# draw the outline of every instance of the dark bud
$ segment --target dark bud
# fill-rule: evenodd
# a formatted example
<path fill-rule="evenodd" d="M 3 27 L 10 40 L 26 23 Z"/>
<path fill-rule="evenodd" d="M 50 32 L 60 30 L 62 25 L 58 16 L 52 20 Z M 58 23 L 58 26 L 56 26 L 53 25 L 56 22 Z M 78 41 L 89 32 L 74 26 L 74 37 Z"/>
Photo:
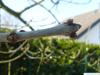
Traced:
<path fill-rule="evenodd" d="M 69 19 L 65 22 L 64 23 L 64 24 L 68 24 L 69 25 L 73 24 L 73 19 Z"/>
<path fill-rule="evenodd" d="M 16 43 L 19 38 L 19 36 L 15 33 L 17 32 L 12 32 L 8 35 L 7 40 L 12 43 Z"/>
<path fill-rule="evenodd" d="M 71 32 L 73 33 L 70 33 L 69 37 L 70 35 L 70 38 L 76 39 L 77 37 L 77 36 L 76 32 Z"/>
<path fill-rule="evenodd" d="M 20 32 L 25 32 L 25 30 L 20 30 Z"/>

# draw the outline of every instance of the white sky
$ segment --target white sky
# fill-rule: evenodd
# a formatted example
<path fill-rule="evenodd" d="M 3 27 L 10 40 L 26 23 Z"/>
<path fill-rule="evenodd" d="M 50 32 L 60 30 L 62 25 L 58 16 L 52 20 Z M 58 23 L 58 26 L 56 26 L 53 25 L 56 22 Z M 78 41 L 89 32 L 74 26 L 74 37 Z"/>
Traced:
<path fill-rule="evenodd" d="M 92 0 L 92 2 L 88 4 L 76 4 L 68 3 L 65 1 L 70 1 L 72 0 L 62 0 L 59 4 L 60 5 L 55 6 L 52 10 L 52 11 L 60 22 L 62 22 L 62 21 L 71 17 L 73 17 L 77 15 L 82 14 L 86 12 L 88 12 L 99 8 L 100 0 Z M 29 24 L 33 26 L 33 28 L 38 29 L 49 27 L 55 26 L 53 25 L 55 24 L 49 25 L 48 24 L 55 22 L 54 21 L 56 20 L 49 14 L 51 13 L 49 13 L 41 7 L 40 6 L 36 6 L 34 7 L 22 14 L 22 16 L 28 23 L 32 18 L 33 20 L 34 21 Z M 11 8 L 12 9 L 18 12 L 19 12 L 27 6 L 28 6 L 33 3 L 29 2 L 26 2 L 29 0 L 3 0 L 5 4 Z M 50 0 L 47 0 L 42 3 L 42 4 L 46 6 L 47 8 L 51 8 L 52 6 L 52 2 L 51 4 Z M 88 0 L 73 0 L 72 1 L 77 2 L 84 3 L 90 1 Z M 43 25 L 47 24 L 46 26 L 43 26 Z M 40 0 L 35 0 L 38 1 Z M 57 0 L 53 0 L 55 1 Z M 41 27 L 42 25 L 43 27 Z"/>

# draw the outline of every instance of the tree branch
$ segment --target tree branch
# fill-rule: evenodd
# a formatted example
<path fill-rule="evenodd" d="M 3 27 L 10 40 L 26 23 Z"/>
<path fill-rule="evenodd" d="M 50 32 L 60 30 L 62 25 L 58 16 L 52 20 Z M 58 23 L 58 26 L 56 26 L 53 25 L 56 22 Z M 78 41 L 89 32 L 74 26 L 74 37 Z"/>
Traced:
<path fill-rule="evenodd" d="M 38 5 L 41 6 L 43 8 L 52 15 L 57 22 L 59 25 L 60 23 L 53 13 L 44 6 L 41 4 Z M 39 3 L 34 0 L 33 1 L 33 2 L 37 3 Z"/>
<path fill-rule="evenodd" d="M 64 24 L 60 24 L 54 27 L 46 29 L 39 30 L 35 31 L 25 32 L 16 32 L 14 35 L 16 34 L 16 35 L 15 39 L 16 37 L 19 38 L 15 40 L 13 34 L 12 36 L 11 33 L 0 33 L 0 42 L 11 42 L 12 44 L 12 41 L 15 42 L 22 41 L 23 40 L 30 39 L 38 37 L 50 36 L 57 35 L 64 35 L 68 36 L 73 32 L 75 32 L 80 29 L 80 25 L 79 24 L 75 24 L 73 23 L 72 25 Z M 11 40 L 7 39 L 9 35 L 10 36 L 11 35 L 11 37 L 9 37 L 13 39 Z M 14 40 L 15 41 L 13 41 L 13 40 Z"/>
<path fill-rule="evenodd" d="M 0 4 L 3 9 L 9 13 L 17 18 L 22 22 L 28 27 L 32 30 L 34 30 L 27 22 L 20 17 L 20 13 L 18 13 L 9 8 L 5 5 L 4 4 L 2 1 L 3 0 L 0 0 Z"/>
<path fill-rule="evenodd" d="M 32 5 L 27 7 L 20 12 L 20 14 L 21 14 L 27 10 L 43 2 L 45 0 L 42 0 L 34 4 L 32 4 Z"/>

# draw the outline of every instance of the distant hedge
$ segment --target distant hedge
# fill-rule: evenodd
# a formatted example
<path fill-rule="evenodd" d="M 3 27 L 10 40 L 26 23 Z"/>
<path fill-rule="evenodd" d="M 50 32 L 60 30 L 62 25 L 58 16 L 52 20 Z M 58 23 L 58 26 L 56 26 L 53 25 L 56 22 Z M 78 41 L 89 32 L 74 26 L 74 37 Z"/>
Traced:
<path fill-rule="evenodd" d="M 11 69 L 11 71 L 12 75 L 76 75 L 83 75 L 84 72 L 100 72 L 100 46 L 94 45 L 86 45 L 88 44 L 78 42 L 73 40 L 63 39 L 56 39 L 41 38 L 37 39 L 34 39 L 28 42 L 28 43 L 30 46 L 30 47 L 29 51 L 33 52 L 31 54 L 35 57 L 41 57 L 38 59 L 30 59 L 25 55 L 19 59 L 11 63 L 12 64 Z M 7 68 L 7 66 L 2 66 L 3 71 L 5 71 L 5 67 Z M 0 74 L 0 75 L 4 75 L 5 74 Z"/>
<path fill-rule="evenodd" d="M 0 32 L 11 32 L 12 30 L 8 28 L 0 28 Z"/>
<path fill-rule="evenodd" d="M 11 63 L 11 75 L 83 75 L 84 72 L 100 72 L 100 46 L 98 45 L 90 45 L 85 43 L 81 43 L 77 41 L 71 39 L 51 38 L 38 38 L 31 40 L 27 42 L 29 49 L 27 53 L 29 55 L 24 55 L 20 58 L 12 62 Z M 1 43 L 0 48 L 1 51 L 9 51 L 10 49 L 14 49 L 18 47 L 23 42 L 18 42 L 20 43 L 13 44 Z M 7 75 L 8 69 L 8 63 L 4 63 L 6 64 L 0 64 L 0 75 Z M 10 56 L 9 58 L 9 54 L 0 54 L 0 60 L 11 58 Z M 23 50 L 19 50 L 21 51 L 15 53 L 13 57 L 15 57 L 19 55 L 22 51 Z M 34 59 L 30 59 L 32 58 L 33 55 Z M 23 46 L 26 47 L 26 46 L 27 45 Z M 24 48 L 20 48 L 22 49 Z"/>
<path fill-rule="evenodd" d="M 39 71 L 37 71 L 37 68 L 39 64 L 40 60 L 32 61 L 32 66 L 33 64 L 32 70 L 34 75 L 38 72 L 38 75 L 83 75 L 84 72 L 100 72 L 100 46 L 94 45 L 90 45 L 85 43 L 81 43 L 74 40 L 62 39 L 46 39 L 40 38 L 42 39 L 35 39 L 31 41 L 30 42 L 31 47 L 30 50 L 33 51 L 37 51 L 42 50 L 41 54 L 42 53 L 43 53 L 42 58 L 44 57 L 44 60 L 43 58 L 40 66 Z M 46 59 L 45 60 L 45 55 L 47 54 L 49 55 L 51 53 L 50 57 Z M 39 54 L 38 56 L 40 56 Z"/>

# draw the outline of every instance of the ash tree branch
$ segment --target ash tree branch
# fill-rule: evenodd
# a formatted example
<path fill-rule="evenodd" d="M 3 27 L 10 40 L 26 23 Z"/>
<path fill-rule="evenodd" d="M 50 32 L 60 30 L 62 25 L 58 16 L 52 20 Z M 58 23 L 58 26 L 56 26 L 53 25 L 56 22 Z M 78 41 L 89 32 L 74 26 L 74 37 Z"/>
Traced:
<path fill-rule="evenodd" d="M 20 17 L 20 13 L 18 13 L 14 11 L 5 5 L 2 1 L 3 0 L 0 0 L 0 6 L 6 11 L 17 18 L 28 27 L 32 30 L 34 30 L 27 22 Z"/>
<path fill-rule="evenodd" d="M 18 42 L 24 40 L 35 38 L 40 37 L 49 36 L 60 35 L 64 35 L 69 36 L 72 32 L 76 33 L 77 30 L 80 29 L 80 25 L 78 24 L 74 24 L 74 23 L 70 25 L 68 24 L 63 24 L 65 23 L 61 24 L 58 24 L 57 26 L 50 28 L 40 30 L 27 32 L 15 32 L 15 34 L 13 33 L 15 35 L 11 35 L 11 33 L 0 33 L 0 42 L 12 42 L 10 43 L 15 42 L 13 43 Z M 7 38 L 10 37 L 9 39 Z"/>

